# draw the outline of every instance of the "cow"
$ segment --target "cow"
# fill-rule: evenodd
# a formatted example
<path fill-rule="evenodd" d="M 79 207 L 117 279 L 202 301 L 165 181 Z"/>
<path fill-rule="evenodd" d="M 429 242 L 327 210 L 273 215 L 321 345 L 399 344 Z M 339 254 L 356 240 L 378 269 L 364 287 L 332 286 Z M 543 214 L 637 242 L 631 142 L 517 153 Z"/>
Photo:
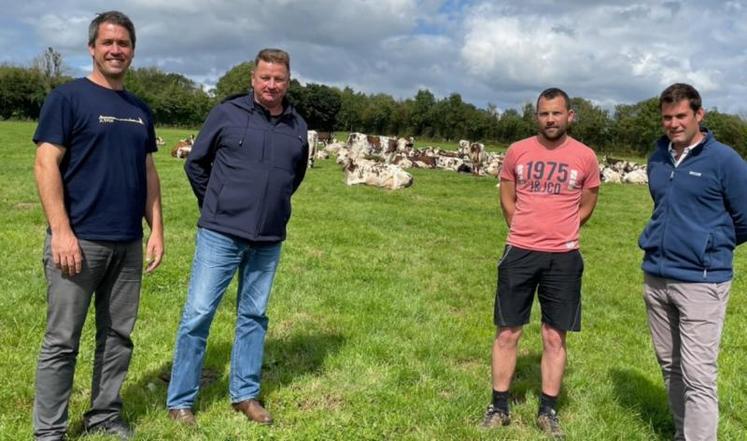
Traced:
<path fill-rule="evenodd" d="M 186 158 L 191 151 L 195 138 L 194 134 L 191 134 L 188 138 L 180 140 L 171 150 L 171 156 L 177 158 L 182 159 Z"/>
<path fill-rule="evenodd" d="M 397 151 L 400 152 L 407 152 L 413 149 L 414 147 L 414 141 L 415 141 L 413 137 L 409 137 L 407 138 L 401 138 L 397 139 Z"/>
<path fill-rule="evenodd" d="M 489 157 L 486 161 L 488 165 L 485 169 L 486 174 L 494 177 L 499 178 L 502 169 L 503 157 L 500 155 L 489 155 Z"/>
<path fill-rule="evenodd" d="M 307 168 L 313 168 L 316 157 L 317 143 L 318 145 L 319 139 L 318 132 L 313 130 L 307 130 L 308 153 L 307 164 Z"/>
<path fill-rule="evenodd" d="M 484 158 L 484 144 L 475 142 L 470 144 L 469 149 L 469 158 L 472 163 L 473 174 L 478 176 L 483 174 L 482 166 L 482 162 Z"/>
<path fill-rule="evenodd" d="M 345 176 L 347 185 L 363 184 L 395 190 L 411 186 L 413 182 L 413 177 L 399 167 L 391 164 L 386 164 L 366 159 L 360 159 L 356 161 L 347 161 L 344 167 Z"/>
<path fill-rule="evenodd" d="M 334 138 L 333 133 L 334 132 L 325 132 L 319 131 L 318 134 L 318 142 L 323 143 L 325 146 L 331 143 Z"/>
<path fill-rule="evenodd" d="M 471 144 L 469 140 L 460 140 L 458 144 L 458 147 L 457 152 L 461 155 L 466 157 L 469 153 L 470 144 Z"/>

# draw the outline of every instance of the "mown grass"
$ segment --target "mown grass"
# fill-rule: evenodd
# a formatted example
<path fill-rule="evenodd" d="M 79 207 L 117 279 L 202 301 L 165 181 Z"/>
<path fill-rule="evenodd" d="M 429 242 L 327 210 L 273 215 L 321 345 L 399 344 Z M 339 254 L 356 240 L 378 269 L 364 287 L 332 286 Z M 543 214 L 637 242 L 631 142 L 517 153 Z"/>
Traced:
<path fill-rule="evenodd" d="M 263 397 L 278 422 L 270 428 L 252 425 L 230 410 L 227 394 L 228 360 L 233 337 L 235 284 L 230 289 L 213 323 L 205 367 L 217 374 L 217 380 L 203 389 L 196 409 L 200 425 L 194 432 L 172 424 L 165 416 L 165 385 L 158 377 L 168 371 L 191 263 L 197 208 L 182 169 L 182 162 L 169 156 L 170 147 L 189 130 L 161 130 L 168 143 L 156 156 L 163 187 L 167 248 L 164 265 L 144 279 L 133 361 L 123 392 L 126 418 L 135 426 L 138 440 L 229 440 L 250 439 L 315 440 L 542 440 L 534 424 L 539 386 L 539 320 L 537 310 L 525 330 L 514 388 L 514 423 L 504 430 L 486 431 L 477 427 L 490 395 L 490 348 L 493 336 L 492 313 L 497 261 L 507 231 L 498 207 L 496 181 L 443 171 L 413 170 L 415 185 L 395 193 L 367 187 L 346 187 L 334 160 L 320 161 L 294 198 L 294 212 L 273 292 L 263 380 Z M 569 362 L 559 408 L 569 440 L 670 440 L 672 430 L 664 389 L 650 343 L 641 295 L 640 253 L 635 241 L 652 208 L 645 186 L 603 185 L 596 213 L 581 233 L 585 262 L 583 331 L 569 337 Z M 40 262 L 45 223 L 33 184 L 33 123 L 0 123 L 3 186 L 0 213 L 2 223 L 0 297 L 0 440 L 30 439 L 34 372 L 45 321 L 45 285 Z M 721 440 L 744 440 L 747 383 L 743 367 L 747 345 L 746 254 L 740 250 L 720 358 Z M 82 417 L 89 400 L 94 323 L 89 319 L 84 332 L 70 409 L 72 439 L 82 438 Z"/>

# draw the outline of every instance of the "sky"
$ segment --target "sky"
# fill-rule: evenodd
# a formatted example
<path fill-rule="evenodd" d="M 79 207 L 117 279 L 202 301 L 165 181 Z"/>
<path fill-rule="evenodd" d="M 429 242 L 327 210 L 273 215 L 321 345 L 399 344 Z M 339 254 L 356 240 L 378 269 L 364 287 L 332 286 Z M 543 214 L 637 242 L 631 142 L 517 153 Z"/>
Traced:
<path fill-rule="evenodd" d="M 700 90 L 705 108 L 747 116 L 747 0 L 722 1 L 710 0 L 691 1 L 531 0 L 516 1 L 398 0 L 107 0 L 0 0 L 0 63 L 27 65 L 48 46 L 62 53 L 68 74 L 81 77 L 90 72 L 91 61 L 87 51 L 87 28 L 95 13 L 117 8 L 131 17 L 136 27 L 137 39 L 134 67 L 158 66 L 163 71 L 180 73 L 210 88 L 232 66 L 252 59 L 263 47 L 279 47 L 290 52 L 292 76 L 304 83 L 313 82 L 370 93 L 387 93 L 399 99 L 412 98 L 419 89 L 427 89 L 440 98 L 458 92 L 463 100 L 484 108 L 491 103 L 501 110 L 523 107 L 547 87 L 558 87 L 608 109 L 657 96 L 669 83 L 688 82 Z"/>

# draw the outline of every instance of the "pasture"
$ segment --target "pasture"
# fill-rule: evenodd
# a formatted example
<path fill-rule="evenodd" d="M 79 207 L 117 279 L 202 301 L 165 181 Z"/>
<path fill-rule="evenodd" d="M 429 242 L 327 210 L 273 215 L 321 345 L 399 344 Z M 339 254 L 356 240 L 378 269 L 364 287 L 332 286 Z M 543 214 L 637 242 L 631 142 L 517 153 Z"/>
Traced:
<path fill-rule="evenodd" d="M 522 341 L 513 391 L 513 424 L 499 431 L 488 431 L 477 427 L 490 398 L 490 351 L 494 330 L 492 316 L 497 262 L 507 231 L 500 213 L 495 180 L 435 170 L 410 170 L 416 179 L 412 188 L 393 192 L 359 186 L 347 188 L 334 160 L 319 161 L 293 199 L 293 216 L 270 303 L 270 321 L 263 373 L 263 398 L 277 423 L 269 428 L 252 425 L 231 410 L 227 395 L 229 359 L 234 327 L 235 283 L 230 287 L 213 323 L 205 366 L 216 378 L 202 390 L 196 411 L 199 427 L 195 431 L 176 426 L 166 418 L 164 373 L 169 372 L 176 329 L 185 296 L 193 250 L 197 206 L 182 169 L 183 162 L 169 156 L 170 147 L 190 130 L 159 130 L 166 143 L 155 156 L 161 179 L 165 217 L 166 253 L 162 267 L 144 278 L 139 316 L 134 335 L 135 352 L 123 393 L 126 419 L 135 427 L 137 440 L 543 440 L 534 423 L 539 389 L 539 315 L 536 305 Z M 568 366 L 559 405 L 567 440 L 671 440 L 672 429 L 665 393 L 646 325 L 637 237 L 650 213 L 651 203 L 645 186 L 603 184 L 595 214 L 581 232 L 585 262 L 583 332 L 568 336 Z M 35 365 L 44 329 L 46 304 L 41 252 L 46 225 L 32 178 L 34 123 L 2 122 L 0 126 L 0 174 L 3 184 L 0 211 L 0 269 L 0 440 L 30 439 Z M 720 440 L 743 440 L 747 428 L 747 375 L 743 372 L 747 353 L 747 254 L 743 248 L 737 252 L 735 277 L 722 344 L 719 382 L 721 403 Z M 70 410 L 70 438 L 82 439 L 82 417 L 89 400 L 94 328 L 90 314 L 82 340 Z"/>

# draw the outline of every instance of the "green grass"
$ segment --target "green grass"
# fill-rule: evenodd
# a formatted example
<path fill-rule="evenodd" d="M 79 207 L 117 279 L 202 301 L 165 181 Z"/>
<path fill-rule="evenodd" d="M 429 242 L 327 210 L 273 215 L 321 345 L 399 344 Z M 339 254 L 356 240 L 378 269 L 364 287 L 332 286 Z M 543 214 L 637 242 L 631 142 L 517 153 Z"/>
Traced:
<path fill-rule="evenodd" d="M 333 160 L 320 161 L 294 198 L 294 212 L 272 296 L 262 395 L 277 421 L 271 428 L 250 425 L 231 410 L 227 396 L 228 362 L 234 327 L 235 284 L 230 287 L 212 327 L 205 367 L 217 373 L 217 380 L 202 390 L 196 410 L 200 427 L 193 432 L 176 426 L 166 419 L 165 386 L 158 376 L 168 370 L 191 265 L 197 208 L 179 160 L 169 157 L 170 147 L 190 130 L 159 130 L 168 143 L 155 157 L 162 181 L 166 228 L 166 258 L 161 268 L 144 279 L 140 312 L 134 335 L 135 353 L 123 391 L 126 418 L 136 427 L 138 440 L 227 440 L 250 439 L 307 440 L 542 440 L 534 424 L 539 386 L 539 314 L 536 308 L 523 338 L 514 388 L 514 424 L 498 432 L 477 428 L 490 394 L 490 349 L 493 336 L 492 313 L 497 261 L 507 231 L 499 210 L 495 180 L 435 170 L 413 169 L 414 187 L 394 192 L 359 186 L 347 188 Z M 569 360 L 559 411 L 569 440 L 670 440 L 672 429 L 664 389 L 647 330 L 636 239 L 651 210 L 650 198 L 644 186 L 603 185 L 596 213 L 581 233 L 585 263 L 583 332 L 569 336 Z M 33 184 L 33 123 L 0 123 L 3 187 L 0 210 L 3 277 L 0 284 L 0 440 L 30 439 L 35 364 L 45 325 L 45 283 L 40 262 L 45 223 Z M 742 440 L 747 426 L 747 382 L 743 366 L 747 345 L 747 303 L 745 299 L 747 255 L 740 249 L 720 357 L 721 440 Z M 82 415 L 89 401 L 93 340 L 93 319 L 85 327 L 70 407 L 71 439 L 81 439 Z"/>

